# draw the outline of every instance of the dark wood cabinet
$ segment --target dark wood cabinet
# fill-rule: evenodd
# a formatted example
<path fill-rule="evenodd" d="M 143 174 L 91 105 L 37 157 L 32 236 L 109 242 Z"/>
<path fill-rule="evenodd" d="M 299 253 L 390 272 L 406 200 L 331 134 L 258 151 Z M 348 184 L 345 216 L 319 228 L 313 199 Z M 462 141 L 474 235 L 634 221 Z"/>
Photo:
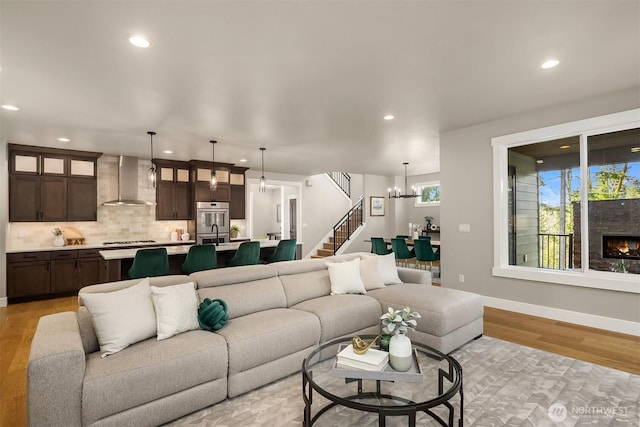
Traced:
<path fill-rule="evenodd" d="M 10 184 L 9 187 L 9 222 L 17 222 L 40 221 L 40 177 L 28 175 L 13 175 L 9 177 Z"/>
<path fill-rule="evenodd" d="M 245 172 L 248 168 L 234 166 L 230 170 L 230 219 L 245 219 L 246 216 L 245 211 Z"/>
<path fill-rule="evenodd" d="M 72 221 L 97 221 L 97 181 L 94 179 L 80 178 L 67 178 L 67 220 Z"/>
<path fill-rule="evenodd" d="M 190 161 L 192 177 L 193 205 L 198 202 L 215 201 L 230 202 L 231 198 L 230 171 L 232 164 L 216 162 L 215 167 L 217 182 L 217 190 L 211 191 L 210 186 L 212 163 L 203 161 L 192 160 Z"/>
<path fill-rule="evenodd" d="M 82 287 L 99 283 L 101 282 L 101 271 L 104 261 L 99 254 L 99 249 L 82 249 L 78 250 L 66 249 L 57 251 L 30 252 L 11 254 L 7 254 L 7 295 L 10 299 L 23 299 L 31 297 L 45 297 L 50 295 L 65 294 L 76 292 Z"/>
<path fill-rule="evenodd" d="M 95 221 L 97 208 L 97 191 L 96 160 L 102 153 L 84 152 L 9 144 L 9 222 L 61 221 Z"/>
<path fill-rule="evenodd" d="M 48 294 L 50 291 L 50 252 L 36 252 L 30 253 L 25 253 L 7 254 L 7 295 L 9 298 L 16 297 L 24 297 Z"/>
<path fill-rule="evenodd" d="M 191 219 L 191 189 L 189 164 L 185 162 L 181 162 L 159 159 L 153 159 L 158 168 L 158 180 L 156 188 L 156 220 L 186 220 Z"/>
<path fill-rule="evenodd" d="M 230 216 L 231 219 L 245 219 L 245 187 L 232 185 L 231 188 Z"/>
<path fill-rule="evenodd" d="M 40 221 L 63 221 L 67 220 L 67 178 L 61 177 L 42 176 L 40 186 Z"/>

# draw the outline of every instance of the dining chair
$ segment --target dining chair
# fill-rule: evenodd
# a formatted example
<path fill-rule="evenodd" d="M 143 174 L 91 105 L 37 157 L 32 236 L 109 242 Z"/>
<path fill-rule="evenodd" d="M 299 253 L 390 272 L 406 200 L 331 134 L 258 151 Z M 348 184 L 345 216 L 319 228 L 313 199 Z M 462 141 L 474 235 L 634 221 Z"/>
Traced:
<path fill-rule="evenodd" d="M 280 240 L 275 250 L 272 254 L 267 257 L 266 261 L 269 263 L 281 261 L 287 261 L 294 260 L 296 256 L 296 239 L 287 239 L 283 240 Z"/>
<path fill-rule="evenodd" d="M 217 256 L 216 249 L 214 244 L 206 244 L 202 245 L 195 245 L 190 248 L 185 260 L 181 267 L 181 271 L 185 274 L 190 274 L 194 272 L 213 269 L 217 268 Z"/>
<path fill-rule="evenodd" d="M 427 263 L 429 263 L 429 270 L 432 271 L 433 269 L 433 261 L 440 261 L 440 256 L 434 252 L 433 248 L 431 244 L 430 240 L 424 239 L 419 239 L 414 241 L 414 247 L 416 259 L 416 266 L 420 266 L 424 265 L 426 270 Z"/>
<path fill-rule="evenodd" d="M 419 235 L 418 238 L 420 240 L 426 240 L 431 241 L 431 236 L 423 235 Z"/>
<path fill-rule="evenodd" d="M 387 248 L 387 244 L 386 243 L 382 237 L 372 237 L 371 240 L 371 253 L 373 253 L 379 255 L 385 255 L 391 253 L 392 251 Z"/>
<path fill-rule="evenodd" d="M 260 250 L 260 241 L 250 241 L 248 242 L 242 242 L 239 246 L 236 252 L 232 258 L 227 262 L 227 266 L 231 267 L 236 266 L 251 265 L 258 264 L 259 260 Z"/>
<path fill-rule="evenodd" d="M 402 238 L 392 238 L 391 241 L 392 245 L 392 249 L 396 260 L 396 263 L 400 263 L 407 266 L 411 263 L 415 263 L 415 253 L 413 250 L 409 251 L 406 239 Z"/>
<path fill-rule="evenodd" d="M 166 248 L 151 248 L 147 249 L 139 249 L 136 253 L 132 265 L 127 274 L 129 278 L 134 279 L 147 277 L 151 277 L 167 275 L 169 271 L 169 265 L 168 256 Z"/>
<path fill-rule="evenodd" d="M 396 238 L 401 238 L 406 240 L 409 239 L 410 236 L 408 235 L 397 235 Z"/>

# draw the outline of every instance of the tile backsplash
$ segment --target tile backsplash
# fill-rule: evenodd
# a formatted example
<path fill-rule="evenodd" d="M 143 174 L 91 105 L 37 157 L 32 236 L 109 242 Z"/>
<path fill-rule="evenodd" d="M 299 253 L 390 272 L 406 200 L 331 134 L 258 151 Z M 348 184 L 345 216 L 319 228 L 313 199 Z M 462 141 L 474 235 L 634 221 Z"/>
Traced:
<path fill-rule="evenodd" d="M 146 240 L 169 241 L 171 230 L 179 228 L 186 230 L 187 226 L 187 221 L 155 221 L 155 206 L 102 206 L 104 202 L 118 198 L 118 156 L 103 156 L 98 159 L 97 166 L 97 222 L 42 222 L 24 223 L 20 222 L 8 224 L 7 233 L 7 249 L 40 248 L 53 246 L 53 228 L 59 228 L 63 230 L 67 227 L 72 226 L 78 229 L 85 238 L 88 245 L 100 244 L 105 241 L 140 240 Z M 139 159 L 138 170 L 138 195 L 141 200 L 155 202 L 155 189 L 147 188 L 147 171 L 151 164 L 149 160 Z"/>

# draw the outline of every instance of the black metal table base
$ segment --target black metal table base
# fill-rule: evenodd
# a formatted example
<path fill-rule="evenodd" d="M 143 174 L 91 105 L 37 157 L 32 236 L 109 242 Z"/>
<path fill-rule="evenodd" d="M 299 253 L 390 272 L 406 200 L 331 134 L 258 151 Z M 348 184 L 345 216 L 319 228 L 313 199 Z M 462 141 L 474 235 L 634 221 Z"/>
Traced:
<path fill-rule="evenodd" d="M 376 380 L 376 392 L 362 392 L 362 379 L 346 379 L 346 383 L 358 381 L 358 390 L 357 394 L 341 398 L 340 402 L 332 401 L 323 407 L 312 417 L 311 408 L 313 401 L 313 390 L 331 400 L 331 395 L 325 394 L 322 389 L 314 389 L 303 369 L 302 375 L 303 383 L 303 398 L 305 405 L 303 426 L 310 427 L 326 412 L 336 406 L 343 406 L 368 412 L 378 413 L 378 427 L 386 427 L 386 416 L 408 416 L 408 426 L 415 427 L 417 412 L 423 412 L 445 427 L 455 427 L 455 409 L 449 401 L 443 397 L 421 404 L 417 404 L 411 400 L 396 396 L 381 393 L 380 380 Z M 406 407 L 385 407 L 381 406 L 374 408 L 369 405 L 359 403 L 351 399 L 368 397 L 388 399 L 411 405 Z M 462 384 L 462 378 L 460 374 L 460 388 L 456 394 L 460 394 L 460 412 L 457 425 L 463 427 L 464 400 Z M 444 404 L 448 411 L 448 421 L 444 420 L 430 409 Z M 442 378 L 447 377 L 446 373 L 439 378 L 440 388 L 442 387 Z"/>

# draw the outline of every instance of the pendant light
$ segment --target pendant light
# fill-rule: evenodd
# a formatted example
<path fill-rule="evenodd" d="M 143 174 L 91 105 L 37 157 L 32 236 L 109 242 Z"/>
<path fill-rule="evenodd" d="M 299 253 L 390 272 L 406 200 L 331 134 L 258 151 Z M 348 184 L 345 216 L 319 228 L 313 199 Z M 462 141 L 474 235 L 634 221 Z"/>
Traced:
<path fill-rule="evenodd" d="M 260 151 L 261 149 L 262 161 L 262 170 L 261 168 L 262 174 L 260 180 L 259 187 L 259 191 L 262 192 L 266 192 L 266 180 L 264 174 L 264 151 L 267 149 L 261 146 Z"/>
<path fill-rule="evenodd" d="M 157 134 L 155 133 L 157 132 L 149 131 L 146 133 L 150 136 L 151 144 L 151 166 L 148 171 L 148 188 L 156 188 L 157 174 L 155 166 L 153 162 L 153 136 Z"/>
<path fill-rule="evenodd" d="M 214 192 L 217 188 L 217 183 L 215 167 L 215 144 L 218 142 L 214 140 L 209 141 L 212 145 L 212 166 L 210 184 L 210 190 Z"/>
<path fill-rule="evenodd" d="M 394 187 L 393 192 L 389 187 L 388 192 L 388 198 L 414 198 L 419 196 L 416 191 L 415 187 L 411 186 L 412 192 L 410 195 L 409 193 L 401 194 L 401 189 Z M 404 173 L 405 191 L 409 190 L 408 189 L 407 178 L 407 170 L 408 162 L 404 162 Z"/>

